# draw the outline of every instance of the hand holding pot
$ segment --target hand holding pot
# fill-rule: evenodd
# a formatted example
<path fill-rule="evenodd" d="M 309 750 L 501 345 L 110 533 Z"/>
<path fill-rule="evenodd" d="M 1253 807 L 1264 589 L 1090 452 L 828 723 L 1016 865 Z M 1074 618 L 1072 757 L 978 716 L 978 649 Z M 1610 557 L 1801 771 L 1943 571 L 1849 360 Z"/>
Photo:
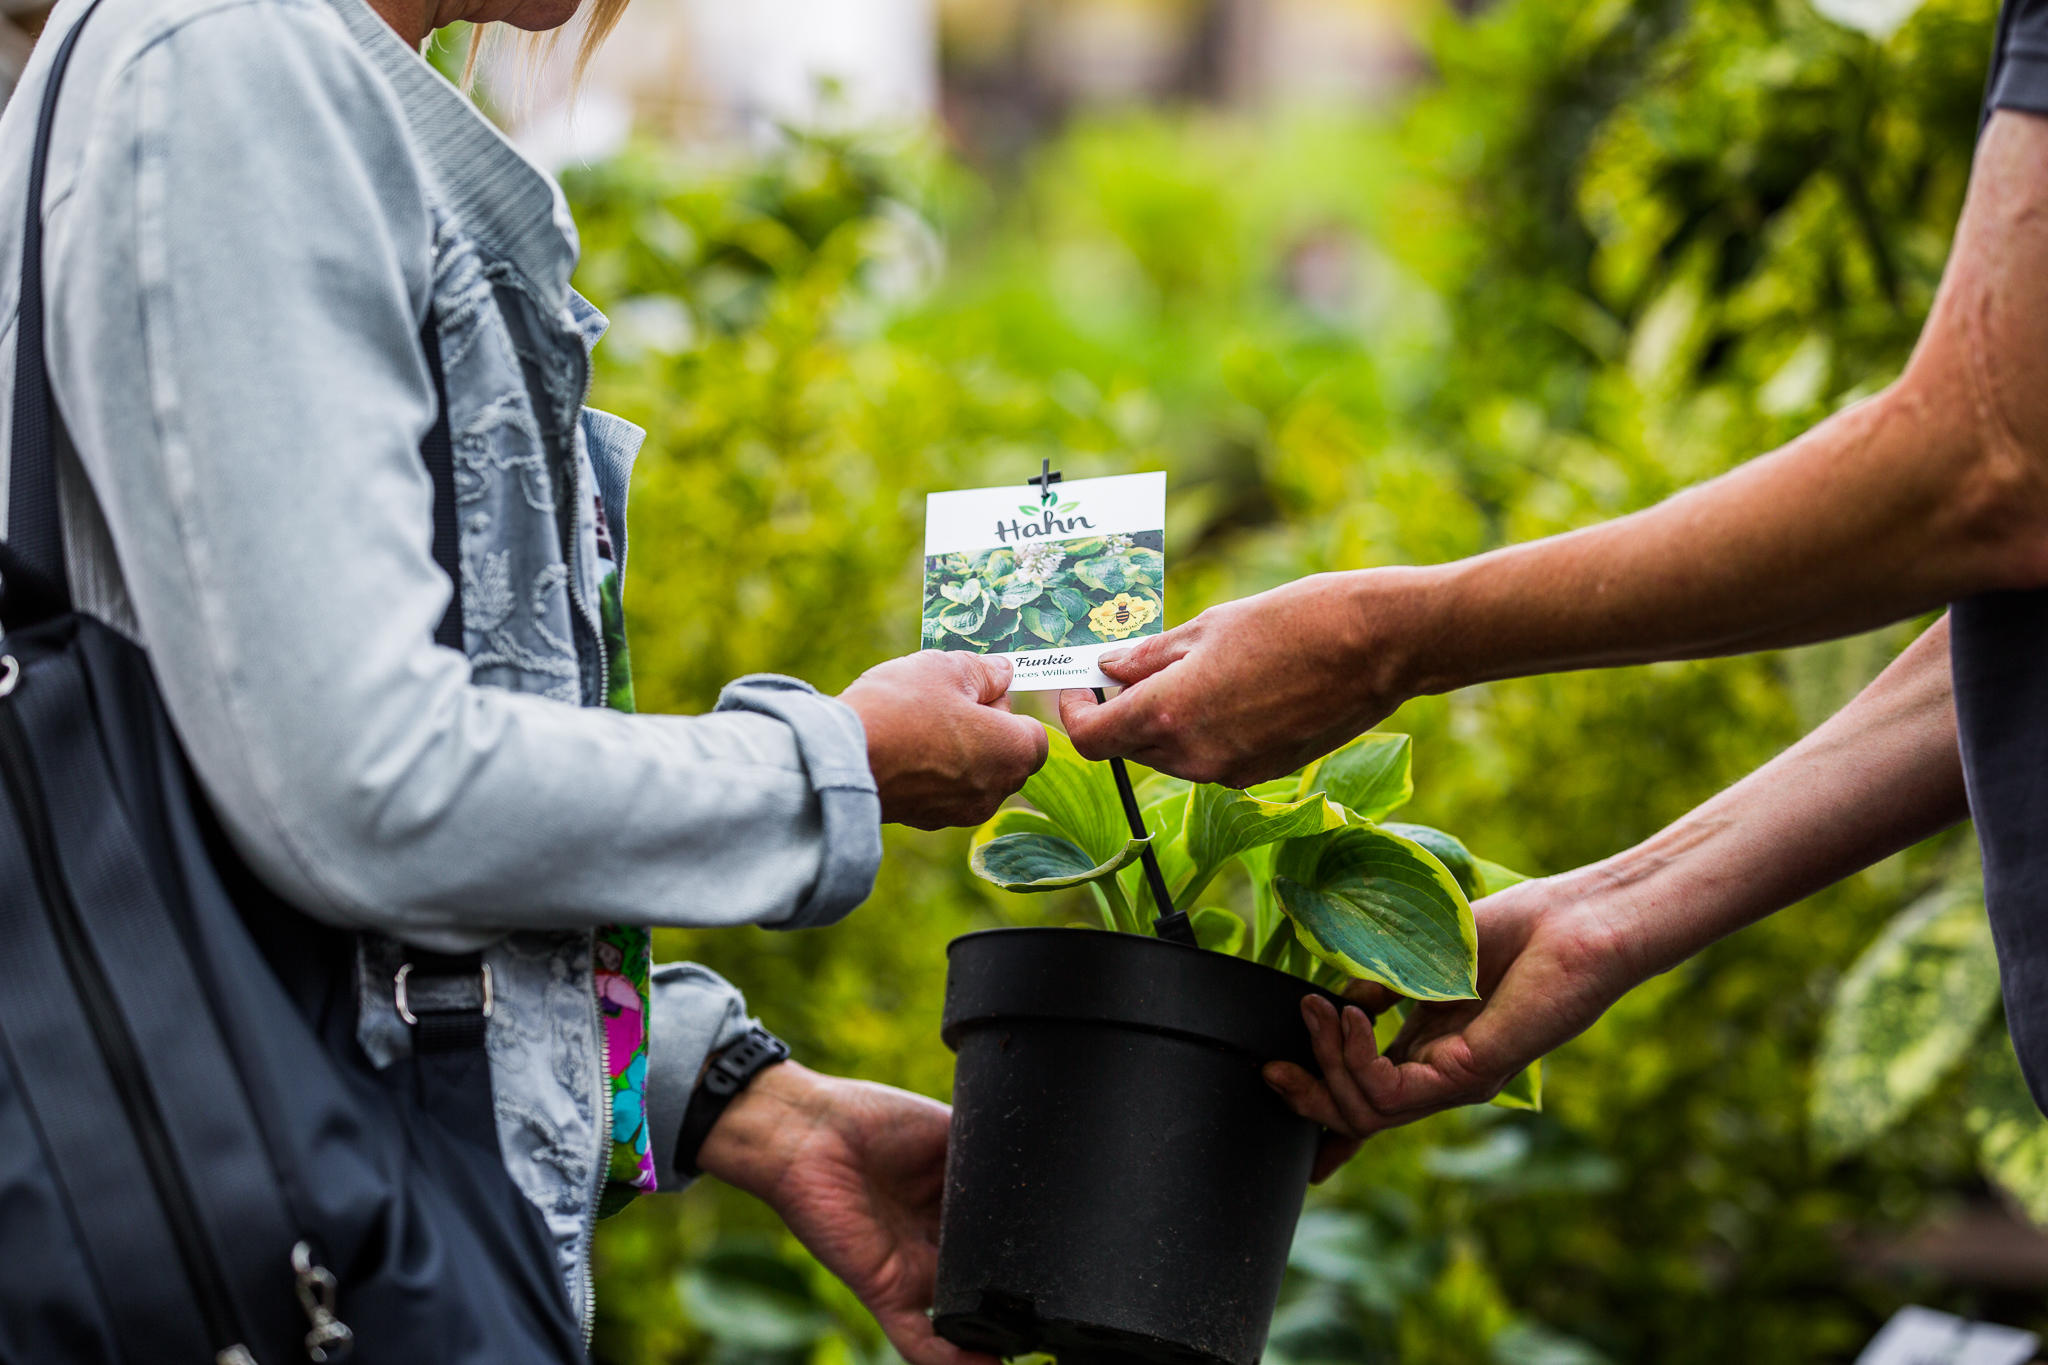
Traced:
<path fill-rule="evenodd" d="M 1339 1010 L 1321 997 L 1305 997 L 1303 1011 L 1323 1075 L 1318 1078 L 1289 1063 L 1272 1063 L 1264 1071 L 1269 1084 L 1299 1113 L 1324 1125 L 1330 1131 L 1313 1176 L 1321 1181 L 1352 1155 L 1365 1137 L 1451 1107 L 1488 1101 L 1519 1071 L 1590 1026 L 1635 980 L 1612 907 L 1574 893 L 1574 878 L 1560 877 L 1525 882 L 1476 902 L 1480 999 L 1414 1004 L 1384 1056 L 1376 1048 L 1372 1018 L 1401 999 L 1378 983 L 1356 981 L 1346 994 L 1357 1003 Z"/>
<path fill-rule="evenodd" d="M 819 1261 L 853 1289 L 909 1365 L 998 1365 L 992 1357 L 967 1352 L 935 1336 L 927 1312 L 932 1300 L 950 1110 L 943 1104 L 885 1086 L 825 1076 L 788 1061 L 764 1071 L 730 1106 L 706 1139 L 699 1158 L 703 1170 L 768 1202 Z"/>
<path fill-rule="evenodd" d="M 1012 672 L 1009 660 L 957 651 L 926 651 L 881 663 L 862 674 L 840 697 L 859 715 L 866 731 L 870 764 L 880 792 L 883 820 L 927 829 L 977 825 L 990 817 L 1045 761 L 1048 743 L 1042 724 L 1011 714 L 1007 692 Z"/>
<path fill-rule="evenodd" d="M 1101 657 L 1100 667 L 1124 687 L 1116 697 L 1099 705 L 1088 691 L 1068 690 L 1060 695 L 1061 721 L 1079 752 L 1089 759 L 1128 758 L 1188 780 L 1243 787 L 1293 771 L 1371 728 L 1406 698 L 1393 665 L 1405 635 L 1395 625 L 1395 612 L 1409 610 L 1408 569 L 1318 574 L 1248 598 L 1213 607 L 1182 626 Z"/>

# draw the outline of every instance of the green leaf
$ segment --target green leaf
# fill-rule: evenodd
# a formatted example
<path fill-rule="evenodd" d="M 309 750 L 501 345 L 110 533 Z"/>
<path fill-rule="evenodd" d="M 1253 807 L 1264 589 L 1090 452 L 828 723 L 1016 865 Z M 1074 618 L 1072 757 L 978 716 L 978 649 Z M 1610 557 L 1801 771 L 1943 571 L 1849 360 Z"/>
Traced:
<path fill-rule="evenodd" d="M 1997 964 L 1980 886 L 1973 879 L 1943 886 L 1903 910 L 1853 964 L 1837 988 L 1825 1019 L 1815 1068 L 1810 1120 L 1816 1144 L 1824 1156 L 1835 1159 L 1865 1148 L 1925 1099 L 1976 1045 L 1997 1005 L 2000 992 Z"/>
<path fill-rule="evenodd" d="M 1022 798 L 1052 821 L 1062 835 L 1081 846 L 1097 862 L 1109 859 L 1131 836 L 1108 765 L 1082 760 L 1063 731 L 1048 728 L 1048 756 L 1044 765 L 1022 786 Z"/>
<path fill-rule="evenodd" d="M 1000 590 L 999 605 L 1007 609 L 1019 608 L 1037 599 L 1044 591 L 1044 585 L 1029 578 L 1016 577 Z"/>
<path fill-rule="evenodd" d="M 1032 504 L 1018 504 L 1018 510 L 1027 516 L 1036 517 L 1040 514 L 1040 507 Z"/>
<path fill-rule="evenodd" d="M 1343 827 L 1345 817 L 1319 794 L 1288 803 L 1265 801 L 1241 791 L 1212 784 L 1196 785 L 1189 796 L 1184 836 L 1193 876 L 1185 891 L 1175 889 L 1176 897 L 1196 897 L 1226 862 L 1250 849 Z"/>
<path fill-rule="evenodd" d="M 1071 840 L 1043 833 L 1010 833 L 974 846 L 969 860 L 974 873 L 1008 891 L 1037 893 L 1068 889 L 1113 877 L 1117 871 L 1139 859 L 1149 840 L 1130 839 L 1110 858 L 1098 862 Z"/>
<path fill-rule="evenodd" d="M 1410 736 L 1372 732 L 1362 736 L 1318 761 L 1305 772 L 1297 795 L 1305 796 L 1319 791 L 1365 820 L 1377 821 L 1406 803 L 1413 794 Z"/>
<path fill-rule="evenodd" d="M 1202 907 L 1191 912 L 1189 918 L 1198 943 L 1202 948 L 1235 956 L 1242 950 L 1247 936 L 1247 927 L 1243 919 L 1230 910 L 1216 907 Z"/>
<path fill-rule="evenodd" d="M 1111 556 L 1098 556 L 1075 563 L 1072 574 L 1080 581 L 1100 591 L 1112 594 L 1123 591 L 1130 585 L 1121 560 Z"/>
<path fill-rule="evenodd" d="M 765 1251 L 716 1250 L 678 1277 L 677 1289 L 692 1322 L 716 1340 L 753 1352 L 789 1352 L 808 1347 L 826 1336 L 836 1326 L 830 1312 L 816 1300 L 800 1269 Z"/>
<path fill-rule="evenodd" d="M 1095 604 L 1090 602 L 1088 598 L 1079 592 L 1067 587 L 1055 587 L 1050 590 L 1050 594 L 1059 611 L 1073 622 L 1084 621 Z"/>
<path fill-rule="evenodd" d="M 948 582 L 940 584 L 940 591 L 943 596 L 952 602 L 965 605 L 974 603 L 982 597 L 982 584 L 978 578 L 970 578 L 960 582 Z"/>
<path fill-rule="evenodd" d="M 957 605 L 949 607 L 937 617 L 939 625 L 948 632 L 961 636 L 969 636 L 979 630 L 989 615 L 990 605 L 989 599 L 983 596 L 970 605 Z"/>
<path fill-rule="evenodd" d="M 999 811 L 991 819 L 975 830 L 970 842 L 971 849 L 996 838 L 1011 834 L 1029 833 L 1064 837 L 1060 828 L 1053 820 L 1040 812 L 1019 807 L 1010 807 Z"/>
<path fill-rule="evenodd" d="M 1303 946 L 1323 961 L 1420 1001 L 1476 998 L 1476 930 L 1468 901 L 1452 874 L 1422 845 L 1375 827 L 1355 825 L 1281 845 L 1275 863 L 1274 892 Z"/>
<path fill-rule="evenodd" d="M 1192 784 L 1181 783 L 1182 791 L 1172 791 L 1141 807 L 1141 815 L 1147 830 L 1152 836 L 1154 852 L 1166 884 L 1170 889 L 1185 885 L 1194 870 L 1182 836 L 1189 802 L 1186 789 Z M 1147 918 L 1158 913 L 1150 888 L 1140 871 L 1133 879 L 1132 895 Z M 1141 784 L 1137 791 L 1141 802 L 1147 801 L 1146 790 Z"/>
<path fill-rule="evenodd" d="M 1014 573 L 1017 567 L 1017 559 L 1014 551 L 1007 548 L 999 548 L 986 552 L 983 557 L 982 575 L 992 582 L 1005 579 Z"/>
<path fill-rule="evenodd" d="M 1134 764 L 1133 780 L 1134 790 L 1142 808 L 1147 808 L 1169 797 L 1182 796 L 1192 788 L 1193 784 L 1184 779 L 1160 772 L 1138 768 Z"/>
<path fill-rule="evenodd" d="M 2048 1225 L 2048 1122 L 2034 1102 L 2004 1029 L 1997 1029 L 1973 1064 L 1964 1099 L 1964 1123 L 1976 1143 L 1978 1162 L 1986 1176 L 2011 1195 L 2035 1223 Z"/>
<path fill-rule="evenodd" d="M 1529 876 L 1485 859 L 1474 857 L 1473 862 L 1480 886 L 1480 896 L 1490 896 L 1509 887 L 1532 879 Z"/>
<path fill-rule="evenodd" d="M 1509 1080 L 1491 1102 L 1498 1107 L 1521 1110 L 1540 1111 L 1542 1106 L 1542 1061 L 1538 1059 Z"/>
<path fill-rule="evenodd" d="M 1420 844 L 1437 857 L 1453 875 L 1468 899 L 1478 899 L 1482 894 L 1473 856 L 1463 843 L 1455 837 L 1433 827 L 1389 821 L 1379 827 Z"/>
<path fill-rule="evenodd" d="M 1020 610 L 1020 623 L 1024 629 L 1048 644 L 1057 644 L 1064 639 L 1070 627 L 1069 619 L 1057 611 L 1034 602 Z"/>

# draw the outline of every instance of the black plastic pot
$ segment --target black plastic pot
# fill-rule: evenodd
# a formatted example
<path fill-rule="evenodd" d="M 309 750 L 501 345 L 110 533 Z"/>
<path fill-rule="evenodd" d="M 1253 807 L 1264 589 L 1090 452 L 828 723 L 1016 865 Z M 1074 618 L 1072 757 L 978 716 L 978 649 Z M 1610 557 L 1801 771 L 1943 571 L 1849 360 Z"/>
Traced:
<path fill-rule="evenodd" d="M 942 1036 L 958 1058 L 935 1301 L 936 1330 L 962 1347 L 1008 1356 L 1044 1350 L 1068 1365 L 1253 1365 L 1261 1357 L 1319 1137 L 1319 1128 L 1289 1111 L 1260 1078 L 1262 1064 L 1284 1058 L 1314 1068 L 1299 1001 L 1315 988 L 1293 976 L 1240 959 L 1138 936 L 1073 929 L 1012 929 L 970 934 L 952 942 Z"/>

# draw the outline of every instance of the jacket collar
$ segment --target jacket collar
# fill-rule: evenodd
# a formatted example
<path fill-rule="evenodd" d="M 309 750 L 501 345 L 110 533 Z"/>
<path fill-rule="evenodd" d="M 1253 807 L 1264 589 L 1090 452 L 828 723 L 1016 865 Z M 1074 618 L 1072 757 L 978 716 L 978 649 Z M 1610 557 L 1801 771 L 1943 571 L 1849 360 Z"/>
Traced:
<path fill-rule="evenodd" d="M 445 205 L 462 229 L 488 253 L 509 263 L 537 294 L 537 301 L 550 313 L 559 313 L 569 299 L 569 281 L 578 257 L 578 238 L 565 201 L 554 179 L 526 159 L 466 96 L 405 43 L 364 0 L 327 0 L 369 59 L 396 91 L 420 156 Z"/>

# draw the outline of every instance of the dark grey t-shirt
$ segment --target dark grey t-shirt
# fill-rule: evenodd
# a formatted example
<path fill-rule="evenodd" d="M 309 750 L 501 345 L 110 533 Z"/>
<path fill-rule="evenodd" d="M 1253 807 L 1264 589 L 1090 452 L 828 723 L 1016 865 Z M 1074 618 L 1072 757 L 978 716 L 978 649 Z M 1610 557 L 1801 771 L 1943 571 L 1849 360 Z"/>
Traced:
<path fill-rule="evenodd" d="M 1972 814 L 1983 853 L 1989 913 L 2000 962 L 2007 1022 L 2036 1103 L 2048 1111 L 2048 589 L 1984 594 L 1952 605 L 1952 661 L 1963 760 Z M 1985 118 L 1998 107 L 2048 115 L 2048 0 L 2007 0 L 2001 11 L 1985 101 Z"/>

